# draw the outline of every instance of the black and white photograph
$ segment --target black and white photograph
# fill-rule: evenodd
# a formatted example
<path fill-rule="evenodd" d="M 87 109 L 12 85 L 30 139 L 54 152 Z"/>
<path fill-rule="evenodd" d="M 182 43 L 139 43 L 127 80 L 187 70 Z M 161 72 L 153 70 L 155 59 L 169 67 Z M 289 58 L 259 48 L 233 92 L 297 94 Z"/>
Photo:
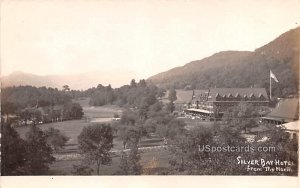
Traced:
<path fill-rule="evenodd" d="M 0 26 L 1 92 L 1 176 L 70 176 L 74 177 L 99 176 L 159 176 L 193 177 L 214 176 L 288 177 L 294 180 L 298 178 L 299 150 L 299 98 L 300 0 L 294 0 L 214 0 L 210 1 L 198 0 L 111 0 L 24 0 L 2 0 Z"/>

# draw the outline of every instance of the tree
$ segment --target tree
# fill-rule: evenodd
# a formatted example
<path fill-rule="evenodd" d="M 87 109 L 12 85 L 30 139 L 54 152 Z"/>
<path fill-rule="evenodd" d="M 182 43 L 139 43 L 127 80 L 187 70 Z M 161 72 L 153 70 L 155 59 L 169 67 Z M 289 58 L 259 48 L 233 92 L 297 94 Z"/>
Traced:
<path fill-rule="evenodd" d="M 6 122 L 9 122 L 9 116 L 10 114 L 14 114 L 17 108 L 15 104 L 11 102 L 3 102 L 1 105 L 1 107 L 2 113 L 6 115 Z"/>
<path fill-rule="evenodd" d="M 149 117 L 155 116 L 156 113 L 162 113 L 160 112 L 162 109 L 162 103 L 157 101 L 158 102 L 156 102 L 152 105 L 149 107 L 148 116 Z"/>
<path fill-rule="evenodd" d="M 209 131 L 208 129 L 196 129 L 191 132 L 188 133 L 190 134 L 182 135 L 178 135 L 173 141 L 173 143 L 170 149 L 174 156 L 170 161 L 171 166 L 177 171 L 181 172 L 182 171 L 193 171 L 201 166 L 203 167 L 206 165 L 207 161 L 200 161 L 202 160 L 210 158 L 208 157 L 202 158 L 201 155 L 206 155 L 203 153 L 198 152 L 198 149 L 199 145 L 211 144 L 213 143 L 212 136 Z"/>
<path fill-rule="evenodd" d="M 137 175 L 141 174 L 142 168 L 141 164 L 140 163 L 140 159 L 141 159 L 138 149 L 137 142 L 136 145 L 135 143 L 133 147 L 132 145 L 130 152 L 129 151 L 128 162 L 129 170 L 129 174 L 133 175 Z"/>
<path fill-rule="evenodd" d="M 113 146 L 113 132 L 111 126 L 107 124 L 94 124 L 96 125 L 91 125 L 83 128 L 83 129 L 79 136 L 78 135 L 79 148 L 84 155 L 86 160 L 91 163 L 95 162 L 97 166 L 97 174 L 99 175 L 100 166 L 103 165 L 107 165 L 111 163 L 111 160 L 110 151 Z"/>
<path fill-rule="evenodd" d="M 42 114 L 40 110 L 38 109 L 33 109 L 31 113 L 32 113 L 33 118 L 32 119 L 35 125 L 36 124 L 37 124 L 42 121 Z"/>
<path fill-rule="evenodd" d="M 70 87 L 68 85 L 64 85 L 63 87 L 63 91 L 70 91 Z"/>
<path fill-rule="evenodd" d="M 20 86 L 16 87 L 7 87 L 2 89 L 1 93 L 2 101 L 13 102 L 19 109 L 23 109 L 27 107 L 36 107 L 37 105 L 37 100 L 38 102 L 38 106 L 41 107 L 52 105 L 62 105 L 67 102 L 71 102 L 71 96 L 65 92 L 63 91 L 59 91 L 58 89 L 48 88 L 44 87 L 38 88 L 31 86 Z"/>
<path fill-rule="evenodd" d="M 229 109 L 225 112 L 223 119 L 223 122 L 227 125 L 235 128 L 240 131 L 244 131 L 246 133 L 251 128 L 257 126 L 257 119 L 259 116 L 258 109 L 253 106 L 252 104 L 244 103 L 240 103 L 239 105 Z"/>
<path fill-rule="evenodd" d="M 136 113 L 135 113 L 131 111 L 127 110 L 125 111 L 124 111 L 121 117 L 120 122 L 123 125 L 134 125 L 136 122 L 138 118 Z"/>
<path fill-rule="evenodd" d="M 20 112 L 20 117 L 23 121 L 24 119 L 25 125 L 27 125 L 27 120 L 30 120 L 32 116 L 32 114 L 30 110 L 26 109 L 25 109 Z"/>
<path fill-rule="evenodd" d="M 132 79 L 130 85 L 130 87 L 135 88 L 137 85 L 135 79 Z"/>
<path fill-rule="evenodd" d="M 172 139 L 170 140 L 172 140 L 176 138 L 176 137 L 185 133 L 186 129 L 184 128 L 186 124 L 182 121 L 177 119 L 172 119 L 167 123 L 161 123 L 157 124 L 156 130 L 157 134 L 164 138 L 164 140 Z"/>
<path fill-rule="evenodd" d="M 144 125 L 146 130 L 149 136 L 150 133 L 154 133 L 156 131 L 156 127 L 158 123 L 157 122 L 154 118 L 151 118 L 146 120 Z"/>
<path fill-rule="evenodd" d="M 116 173 L 118 175 L 128 175 L 129 173 L 129 167 L 130 169 L 128 162 L 128 156 L 123 150 L 121 153 L 121 157 L 119 167 L 120 171 L 119 169 Z"/>
<path fill-rule="evenodd" d="M 166 107 L 168 112 L 172 113 L 175 109 L 175 106 L 173 101 L 170 101 L 169 104 L 168 102 Z"/>
<path fill-rule="evenodd" d="M 187 132 L 187 134 L 181 134 L 177 136 L 173 140 L 170 150 L 173 154 L 173 158 L 169 161 L 173 169 L 177 173 L 199 175 L 225 175 L 247 173 L 241 166 L 236 164 L 236 157 L 235 153 L 231 152 L 219 152 L 205 151 L 206 146 L 218 146 L 222 147 L 226 145 L 218 141 L 214 136 L 212 129 L 203 127 L 201 128 L 197 128 L 192 131 Z M 237 155 L 250 155 L 248 154 L 240 153 Z M 243 146 L 243 143 L 239 143 L 241 144 L 236 146 Z"/>
<path fill-rule="evenodd" d="M 51 147 L 47 144 L 46 137 L 46 136 L 42 130 L 35 125 L 32 125 L 29 130 L 29 131 L 26 135 L 26 156 L 27 160 L 26 167 L 28 171 L 29 174 L 33 175 L 37 175 L 46 174 L 49 168 L 49 166 L 48 165 L 52 163 L 55 159 L 52 155 L 52 151 Z"/>
<path fill-rule="evenodd" d="M 141 159 L 138 149 L 138 141 L 136 141 L 131 144 L 129 154 L 125 153 L 127 152 L 122 151 L 120 163 L 119 168 L 120 166 L 120 171 L 117 172 L 117 174 L 124 175 L 138 175 L 142 173 L 142 167 L 140 163 L 140 159 Z"/>
<path fill-rule="evenodd" d="M 147 87 L 147 84 L 145 80 L 143 79 L 139 81 L 138 86 L 141 87 Z"/>
<path fill-rule="evenodd" d="M 123 142 L 123 149 L 126 149 L 128 145 L 130 147 L 134 144 L 139 142 L 141 136 L 141 132 L 138 127 L 137 127 L 130 125 L 120 125 L 119 130 L 119 137 Z"/>
<path fill-rule="evenodd" d="M 165 89 L 161 88 L 159 88 L 157 92 L 157 93 L 156 97 L 160 98 L 164 96 L 166 91 Z"/>
<path fill-rule="evenodd" d="M 147 114 L 149 107 L 149 105 L 146 100 L 148 99 L 144 98 L 141 100 L 141 103 L 138 110 L 139 119 L 142 120 L 148 119 L 147 118 Z"/>
<path fill-rule="evenodd" d="M 177 100 L 176 91 L 174 87 L 172 87 L 169 89 L 169 93 L 168 98 L 171 102 L 173 102 Z"/>
<path fill-rule="evenodd" d="M 81 119 L 83 117 L 84 113 L 82 107 L 81 108 L 80 104 L 76 103 L 68 103 L 64 105 L 63 111 L 64 119 Z"/>
<path fill-rule="evenodd" d="M 4 175 L 18 175 L 25 174 L 24 169 L 25 171 L 24 165 L 25 167 L 26 159 L 26 155 L 25 144 L 24 140 L 21 139 L 16 131 L 8 124 L 2 124 L 1 127 L 1 131 L 2 135 L 1 142 L 1 174 Z"/>
<path fill-rule="evenodd" d="M 272 125 L 265 124 L 264 126 L 268 128 L 268 130 L 260 133 L 257 135 L 254 143 L 255 147 L 262 146 L 266 147 L 273 146 L 276 148 L 276 159 L 283 161 L 291 161 L 295 164 L 291 166 L 292 171 L 286 172 L 277 172 L 276 175 L 291 175 L 296 176 L 298 173 L 298 154 L 299 150 L 298 145 L 298 136 L 294 135 L 290 135 L 292 134 L 288 132 L 286 132 L 285 128 L 279 127 Z M 263 158 L 272 160 L 274 157 L 274 153 L 272 152 L 268 152 L 262 153 L 258 152 L 254 152 L 252 158 L 261 158 L 263 154 Z M 258 140 L 262 140 L 263 138 L 267 139 L 263 142 Z M 263 174 L 268 174 L 268 172 L 267 172 Z"/>
<path fill-rule="evenodd" d="M 58 151 L 58 150 L 63 148 L 65 144 L 69 139 L 68 137 L 67 137 L 59 131 L 59 130 L 52 127 L 49 127 L 45 132 L 46 140 L 48 145 L 50 145 L 53 149 L 54 151 Z"/>

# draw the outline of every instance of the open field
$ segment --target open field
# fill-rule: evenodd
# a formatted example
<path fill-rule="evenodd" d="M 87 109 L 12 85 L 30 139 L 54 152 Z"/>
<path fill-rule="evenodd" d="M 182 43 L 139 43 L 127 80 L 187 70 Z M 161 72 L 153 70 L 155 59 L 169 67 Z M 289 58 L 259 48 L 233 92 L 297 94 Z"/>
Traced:
<path fill-rule="evenodd" d="M 114 105 L 108 105 L 96 107 L 89 105 L 89 98 L 85 98 L 72 101 L 79 103 L 83 108 L 84 114 L 84 118 L 81 120 L 73 120 L 67 121 L 42 124 L 38 126 L 43 130 L 45 130 L 51 127 L 60 130 L 60 132 L 66 135 L 69 139 L 66 144 L 65 149 L 61 152 L 65 153 L 72 152 L 76 152 L 78 143 L 77 138 L 81 132 L 84 126 L 88 126 L 92 123 L 106 123 L 110 122 L 114 115 L 115 114 L 121 114 L 123 110 L 119 107 Z M 26 134 L 30 127 L 26 126 L 27 127 L 17 127 L 16 130 L 22 138 L 25 138 Z M 114 139 L 114 149 L 118 149 L 123 147 L 120 140 Z"/>
<path fill-rule="evenodd" d="M 84 120 L 69 120 L 71 121 L 67 121 L 51 123 L 39 125 L 39 127 L 43 130 L 45 130 L 51 127 L 52 127 L 61 131 L 60 132 L 64 134 L 68 137 L 69 137 L 69 141 L 68 141 L 67 145 L 70 145 L 77 144 L 77 137 L 80 133 L 83 127 L 89 125 L 89 123 Z M 21 138 L 25 138 L 26 133 L 29 129 L 28 125 L 27 127 L 20 127 L 16 128 L 17 132 L 20 134 Z"/>
<path fill-rule="evenodd" d="M 113 105 L 109 105 L 98 107 L 89 106 L 88 101 L 89 99 L 80 100 L 74 101 L 79 103 L 83 106 L 84 114 L 84 118 L 81 120 L 74 120 L 37 125 L 43 130 L 45 130 L 52 127 L 58 130 L 69 138 L 68 142 L 66 144 L 64 149 L 54 154 L 57 156 L 71 155 L 79 153 L 78 146 L 78 141 L 77 136 L 82 132 L 83 127 L 98 122 L 110 122 L 115 113 L 121 115 L 122 109 L 118 107 Z M 73 165 L 78 165 L 82 162 L 80 160 L 69 159 L 71 160 L 58 160 L 53 163 L 50 167 L 50 174 L 61 175 L 70 175 L 73 169 Z M 168 167 L 168 153 L 162 149 L 161 151 L 143 151 L 141 155 L 142 156 L 141 163 L 145 164 L 153 159 L 157 159 L 159 164 L 159 168 L 164 168 Z M 113 160 L 110 166 L 102 166 L 100 174 L 105 175 L 110 175 L 114 174 L 118 170 L 120 161 L 120 156 L 114 154 Z M 163 140 L 157 136 L 153 136 L 148 138 L 142 138 L 139 144 L 139 147 L 150 147 L 163 145 Z M 123 149 L 122 141 L 115 136 L 113 141 L 114 147 L 113 145 L 112 151 L 119 151 Z M 16 130 L 22 138 L 25 138 L 27 133 L 29 129 L 29 125 L 25 127 L 17 127 Z M 95 165 L 91 166 L 91 167 L 95 168 Z"/>
<path fill-rule="evenodd" d="M 196 128 L 208 128 L 214 125 L 214 122 L 212 121 L 206 121 L 199 119 L 182 118 L 181 118 L 179 119 L 183 120 L 186 124 L 186 129 L 190 130 Z"/>
<path fill-rule="evenodd" d="M 113 118 L 114 116 L 114 114 L 118 114 L 120 116 L 122 114 L 122 110 L 121 108 L 114 105 L 104 105 L 106 106 L 97 107 L 91 106 L 87 107 L 83 107 L 84 112 L 84 116 L 86 117 L 93 118 Z"/>
<path fill-rule="evenodd" d="M 45 130 L 51 127 L 57 129 L 62 133 L 69 138 L 68 142 L 67 142 L 63 151 L 60 152 L 66 153 L 73 152 L 77 152 L 78 141 L 77 138 L 78 136 L 81 132 L 84 126 L 88 126 L 92 123 L 85 121 L 87 120 L 71 120 L 69 121 L 58 122 L 39 125 L 39 127 L 43 130 Z M 27 133 L 29 129 L 28 125 L 27 127 L 17 127 L 16 130 L 22 138 L 25 138 Z M 120 148 L 122 147 L 120 141 L 114 140 L 115 142 L 114 144 L 116 148 Z"/>
<path fill-rule="evenodd" d="M 150 151 L 144 152 L 141 153 L 141 165 L 143 166 L 153 160 L 157 161 L 157 165 L 153 171 L 161 171 L 170 167 L 169 163 L 170 153 L 169 151 L 165 149 L 161 149 L 161 150 Z M 50 173 L 53 175 L 68 175 L 72 174 L 73 169 L 73 165 L 80 165 L 82 161 L 78 160 L 69 160 L 67 161 L 57 161 L 53 163 L 50 167 Z M 100 175 L 114 175 L 119 169 L 120 160 L 120 156 L 115 155 L 112 159 L 112 161 L 111 165 L 107 166 L 101 166 L 100 169 Z M 96 165 L 94 164 L 89 166 L 95 171 L 91 174 L 96 175 Z"/>
<path fill-rule="evenodd" d="M 93 107 L 88 105 L 88 99 L 83 100 L 79 100 L 80 104 L 84 106 L 84 110 L 85 116 L 90 118 L 87 122 L 86 118 L 82 120 L 74 120 L 44 124 L 38 126 L 43 130 L 45 130 L 51 127 L 60 130 L 60 132 L 66 135 L 69 139 L 66 144 L 65 149 L 60 153 L 67 153 L 78 152 L 77 150 L 78 142 L 77 137 L 81 132 L 84 126 L 90 125 L 93 120 L 97 120 L 99 122 L 109 122 L 112 120 L 107 117 L 111 117 L 117 112 L 122 112 L 120 107 L 109 105 L 98 107 Z M 213 122 L 202 121 L 198 119 L 181 118 L 187 125 L 187 129 L 192 129 L 198 127 L 208 127 L 213 125 Z M 154 136 L 149 138 L 143 138 L 138 146 L 143 147 L 149 147 L 154 146 L 163 145 L 163 142 L 161 138 Z M 29 129 L 29 127 L 17 127 L 16 130 L 20 134 L 21 138 L 25 138 L 26 133 Z M 114 140 L 114 145 L 113 150 L 117 150 L 122 149 L 123 145 L 122 146 L 122 141 L 115 137 Z M 104 118 L 99 118 L 102 116 Z"/>
<path fill-rule="evenodd" d="M 70 120 L 72 121 L 67 121 L 51 123 L 47 124 L 39 125 L 39 127 L 43 130 L 45 130 L 51 127 L 52 127 L 61 131 L 60 132 L 66 135 L 69 139 L 65 146 L 64 150 L 59 152 L 63 153 L 78 152 L 77 150 L 78 142 L 77 138 L 78 136 L 81 132 L 84 126 L 87 126 L 91 124 L 90 122 L 86 122 L 85 120 Z M 140 147 L 146 147 L 162 145 L 163 143 L 162 139 L 155 137 L 151 138 L 143 138 L 140 143 Z M 27 131 L 28 133 L 29 127 L 17 127 L 16 130 L 22 138 L 25 138 Z M 114 145 L 113 150 L 117 150 L 122 149 L 123 145 L 122 146 L 122 141 L 115 137 L 114 140 Z"/>
<path fill-rule="evenodd" d="M 114 116 L 114 114 L 118 114 L 120 116 L 122 113 L 122 108 L 119 107 L 115 105 L 94 106 L 90 106 L 89 103 L 90 98 L 82 98 L 80 99 L 74 100 L 72 101 L 78 103 L 82 106 L 84 113 L 84 117 L 93 118 L 113 118 Z"/>

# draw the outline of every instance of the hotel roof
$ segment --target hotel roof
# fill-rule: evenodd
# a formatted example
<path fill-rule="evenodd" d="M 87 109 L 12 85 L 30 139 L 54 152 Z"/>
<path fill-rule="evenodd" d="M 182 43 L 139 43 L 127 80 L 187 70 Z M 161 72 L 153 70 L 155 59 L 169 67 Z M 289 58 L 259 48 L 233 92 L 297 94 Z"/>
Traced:
<path fill-rule="evenodd" d="M 192 99 L 193 94 L 193 90 L 176 90 L 177 101 L 176 99 L 175 103 L 186 103 L 191 101 Z M 196 96 L 200 94 L 201 93 L 208 92 L 208 89 L 204 90 L 194 90 L 194 95 Z"/>
<path fill-rule="evenodd" d="M 255 97 L 259 98 L 259 97 L 263 96 L 266 101 L 269 99 L 265 88 L 209 88 L 211 89 L 195 90 L 194 91 L 194 95 L 198 101 L 201 94 L 205 94 L 205 96 L 210 98 L 208 99 L 211 101 L 215 101 L 217 95 L 224 97 L 224 96 L 229 97 L 229 96 L 236 97 L 239 95 L 241 97 L 249 97 L 247 98 Z M 179 103 L 188 102 L 192 100 L 193 92 L 193 90 L 176 90 L 177 94 L 177 100 L 174 102 Z"/>
<path fill-rule="evenodd" d="M 234 97 L 238 95 L 239 95 L 242 97 L 246 97 L 246 95 L 249 99 L 251 96 L 258 97 L 262 96 L 267 100 L 268 100 L 268 96 L 266 92 L 265 88 L 211 88 L 209 92 L 210 97 L 211 95 L 211 100 L 213 100 L 214 101 L 217 95 L 224 96 L 228 97 L 228 96 L 232 95 Z"/>
<path fill-rule="evenodd" d="M 285 122 L 289 122 L 300 119 L 299 118 L 299 99 L 295 98 L 291 98 L 293 99 L 281 99 L 277 105 L 264 119 L 281 119 L 285 121 Z"/>

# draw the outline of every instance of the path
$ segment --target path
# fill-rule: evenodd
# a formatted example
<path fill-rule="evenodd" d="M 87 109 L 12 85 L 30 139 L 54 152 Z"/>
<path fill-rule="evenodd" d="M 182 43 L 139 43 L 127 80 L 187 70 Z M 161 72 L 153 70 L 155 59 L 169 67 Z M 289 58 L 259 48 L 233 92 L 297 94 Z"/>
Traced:
<path fill-rule="evenodd" d="M 56 160 L 60 161 L 65 160 L 78 160 L 83 159 L 83 156 L 81 154 L 77 153 L 71 153 L 67 154 L 56 154 L 52 155 L 54 156 Z M 163 148 L 167 148 L 167 146 L 163 145 L 159 146 L 145 147 L 138 148 L 139 151 L 149 151 L 158 150 Z M 122 152 L 122 151 L 127 152 L 128 152 L 132 149 L 127 149 L 123 150 L 112 150 L 111 153 L 114 154 L 118 154 Z"/>

